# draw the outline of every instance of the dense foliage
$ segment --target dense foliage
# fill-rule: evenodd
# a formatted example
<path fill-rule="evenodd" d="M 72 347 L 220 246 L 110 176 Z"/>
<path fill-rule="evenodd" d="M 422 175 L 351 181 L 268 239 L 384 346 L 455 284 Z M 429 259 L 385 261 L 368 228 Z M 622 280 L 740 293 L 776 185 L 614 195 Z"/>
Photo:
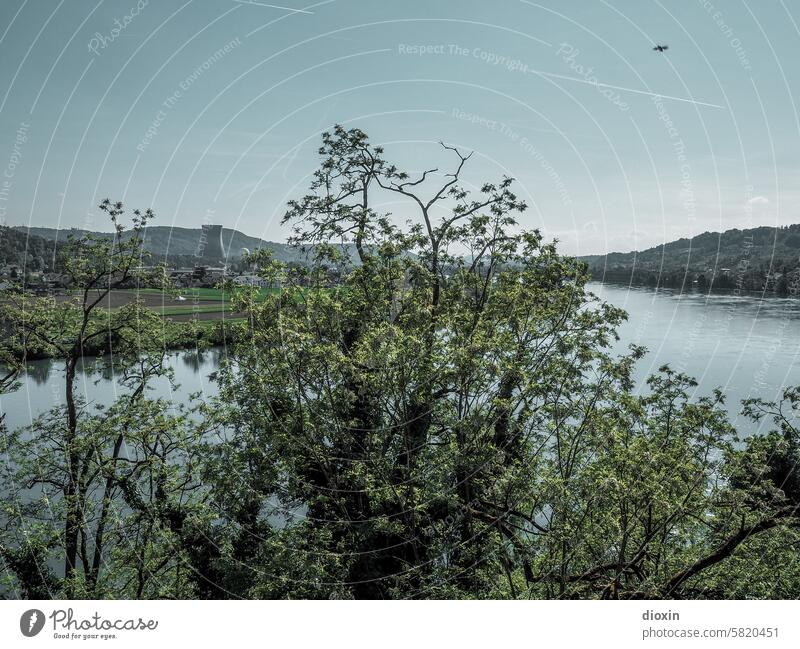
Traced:
<path fill-rule="evenodd" d="M 5 317 L 19 333 L 65 347 L 67 406 L 44 414 L 31 430 L 5 434 L 4 515 L 0 538 L 8 592 L 21 596 L 323 598 L 563 598 L 798 597 L 800 586 L 797 562 L 800 434 L 795 422 L 800 395 L 790 389 L 780 403 L 747 402 L 750 418 L 772 417 L 775 432 L 741 440 L 726 419 L 721 392 L 690 401 L 694 380 L 664 367 L 641 392 L 634 389 L 631 371 L 643 349 L 615 358 L 608 349 L 625 314 L 590 295 L 585 267 L 515 223 L 524 208 L 507 177 L 468 193 L 460 178 L 470 156 L 444 146 L 456 164 L 447 175 L 433 168 L 413 178 L 392 165 L 362 131 L 339 128 L 323 136 L 320 164 L 307 195 L 290 203 L 285 219 L 295 229 L 294 242 L 313 251 L 314 264 L 298 271 L 260 253 L 251 260 L 275 290 L 236 289 L 237 308 L 247 313 L 218 373 L 219 398 L 178 407 L 148 393 L 153 378 L 169 379 L 160 341 L 147 333 L 159 325 L 135 309 L 110 315 L 77 300 L 52 314 L 32 303 L 5 305 Z M 69 368 L 86 337 L 111 327 L 120 334 L 113 360 L 126 388 L 118 402 L 96 412 L 76 399 Z M 100 269 L 107 285 L 121 277 L 125 259 L 139 254 L 133 236 L 111 245 L 94 241 L 80 281 L 97 289 Z M 403 203 L 413 218 L 404 225 L 377 208 L 385 197 Z M 351 244 L 359 256 L 357 265 L 341 254 L 340 243 Z M 339 266 L 341 283 L 329 286 L 330 266 Z M 116 219 L 122 207 L 105 204 Z"/>
<path fill-rule="evenodd" d="M 36 272 L 53 272 L 56 265 L 59 244 L 37 235 L 27 233 L 4 225 L 0 225 L 0 267 L 15 267 L 12 272 L 21 279 L 25 273 Z"/>

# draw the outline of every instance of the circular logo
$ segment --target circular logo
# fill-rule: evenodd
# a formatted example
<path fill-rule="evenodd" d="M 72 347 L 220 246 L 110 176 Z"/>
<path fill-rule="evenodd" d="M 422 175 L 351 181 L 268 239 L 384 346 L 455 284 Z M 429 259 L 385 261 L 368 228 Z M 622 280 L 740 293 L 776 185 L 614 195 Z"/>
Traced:
<path fill-rule="evenodd" d="M 30 609 L 22 614 L 20 621 L 20 629 L 23 635 L 27 637 L 32 637 L 37 635 L 42 629 L 45 623 L 45 616 L 43 612 L 37 609 Z"/>

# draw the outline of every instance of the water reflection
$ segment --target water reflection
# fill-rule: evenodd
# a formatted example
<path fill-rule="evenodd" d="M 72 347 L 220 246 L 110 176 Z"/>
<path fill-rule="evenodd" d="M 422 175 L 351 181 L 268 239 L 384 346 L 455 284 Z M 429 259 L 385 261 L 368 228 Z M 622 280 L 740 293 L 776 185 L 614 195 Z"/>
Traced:
<path fill-rule="evenodd" d="M 800 300 L 725 293 L 706 294 L 698 292 L 684 293 L 674 290 L 658 290 L 610 285 L 592 284 L 590 289 L 603 299 L 629 312 L 629 320 L 620 327 L 617 348 L 621 352 L 631 343 L 645 346 L 650 353 L 637 365 L 636 375 L 640 383 L 664 364 L 695 377 L 699 383 L 696 393 L 706 395 L 719 386 L 726 395 L 728 411 L 735 423 L 752 426 L 740 417 L 740 401 L 747 398 L 776 399 L 787 386 L 800 385 Z"/>
<path fill-rule="evenodd" d="M 36 417 L 54 407 L 64 405 L 64 362 L 56 359 L 43 359 L 28 362 L 19 382 L 21 386 L 16 391 L 0 396 L 0 412 L 6 415 L 5 423 L 11 430 L 30 425 Z M 199 393 L 202 400 L 217 394 L 217 387 L 208 377 L 218 369 L 225 352 L 222 347 L 201 353 L 194 351 L 184 351 L 169 353 L 165 358 L 165 362 L 174 372 L 174 385 L 165 376 L 154 379 L 150 385 L 150 396 L 164 398 L 179 403 L 188 403 L 192 394 Z M 125 392 L 108 357 L 102 358 L 87 357 L 77 365 L 76 390 L 90 409 L 98 405 L 108 405 Z"/>
<path fill-rule="evenodd" d="M 44 385 L 49 379 L 53 363 L 50 359 L 40 361 L 33 361 L 28 363 L 25 367 L 25 375 L 31 379 L 37 385 Z"/>
<path fill-rule="evenodd" d="M 211 365 L 217 370 L 225 353 L 224 347 L 214 347 L 206 350 L 192 350 L 184 352 L 180 355 L 184 364 L 195 373 L 200 371 L 204 366 Z"/>

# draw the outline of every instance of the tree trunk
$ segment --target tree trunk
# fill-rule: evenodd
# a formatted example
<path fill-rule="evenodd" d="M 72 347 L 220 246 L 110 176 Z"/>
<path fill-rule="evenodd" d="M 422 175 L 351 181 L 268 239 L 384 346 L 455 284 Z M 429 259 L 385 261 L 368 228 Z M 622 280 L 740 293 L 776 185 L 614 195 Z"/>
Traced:
<path fill-rule="evenodd" d="M 80 457 L 77 441 L 77 410 L 75 402 L 74 385 L 77 357 L 73 355 L 68 359 L 66 367 L 65 386 L 68 419 L 65 443 L 68 462 L 67 469 L 67 483 L 65 493 L 66 514 L 65 521 L 65 578 L 68 583 L 66 590 L 67 597 L 72 597 L 74 588 L 70 581 L 75 575 L 77 568 L 78 540 L 81 523 L 81 509 L 78 497 L 78 483 L 80 472 Z"/>

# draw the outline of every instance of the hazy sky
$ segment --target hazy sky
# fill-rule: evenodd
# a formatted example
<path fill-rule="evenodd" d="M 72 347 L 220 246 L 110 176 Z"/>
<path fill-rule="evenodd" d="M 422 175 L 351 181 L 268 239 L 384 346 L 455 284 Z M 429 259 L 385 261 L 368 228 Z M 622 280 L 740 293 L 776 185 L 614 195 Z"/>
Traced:
<path fill-rule="evenodd" d="M 95 205 L 105 196 L 157 211 L 157 224 L 193 227 L 213 221 L 274 241 L 287 236 L 279 222 L 287 199 L 301 195 L 315 166 L 320 132 L 336 122 L 364 129 L 402 167 L 412 172 L 451 162 L 436 147 L 440 140 L 475 152 L 465 179 L 469 184 L 512 174 L 530 207 L 521 221 L 561 240 L 564 252 L 581 254 L 641 248 L 703 231 L 798 222 L 800 127 L 797 105 L 800 4 L 786 0 L 541 0 L 467 0 L 330 0 L 314 4 L 279 0 L 277 9 L 257 0 L 1 0 L 0 11 L 0 219 L 6 223 L 108 230 Z M 405 203 L 385 204 L 398 219 L 407 216 Z M 656 42 L 670 45 L 665 53 L 651 51 Z"/>

